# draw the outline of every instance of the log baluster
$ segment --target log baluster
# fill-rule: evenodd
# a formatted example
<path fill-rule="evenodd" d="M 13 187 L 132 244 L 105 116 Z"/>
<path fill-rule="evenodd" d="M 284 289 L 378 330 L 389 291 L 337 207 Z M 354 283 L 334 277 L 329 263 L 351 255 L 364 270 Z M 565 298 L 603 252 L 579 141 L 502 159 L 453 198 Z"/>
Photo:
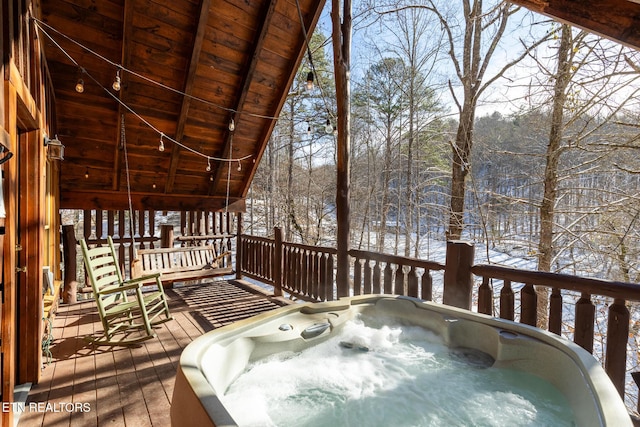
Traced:
<path fill-rule="evenodd" d="M 417 272 L 415 266 L 411 266 L 409 273 L 408 271 L 407 286 L 407 296 L 418 298 L 418 281 Z"/>
<path fill-rule="evenodd" d="M 387 260 L 386 265 L 384 272 L 384 281 L 383 286 L 382 293 L 389 294 L 391 294 L 393 285 L 392 281 L 393 275 L 393 270 L 391 264 L 392 263 L 388 261 Z"/>
<path fill-rule="evenodd" d="M 362 267 L 360 258 L 356 257 L 354 261 L 354 270 L 353 287 L 354 287 L 353 291 L 354 295 L 361 295 Z"/>
<path fill-rule="evenodd" d="M 364 275 L 363 294 L 369 294 L 371 293 L 372 283 L 372 272 L 371 261 L 369 258 L 365 258 L 364 265 L 363 264 L 364 270 Z"/>
<path fill-rule="evenodd" d="M 478 293 L 478 312 L 481 313 L 493 316 L 493 296 L 492 289 L 489 283 L 491 279 L 485 276 L 482 280 L 482 283 L 479 288 Z"/>
<path fill-rule="evenodd" d="M 421 299 L 428 301 L 433 301 L 433 294 L 432 290 L 433 286 L 433 280 L 430 269 L 425 269 L 421 279 Z"/>
<path fill-rule="evenodd" d="M 591 296 L 586 293 L 582 293 L 581 297 L 576 304 L 575 313 L 575 321 L 574 342 L 582 347 L 591 353 L 593 352 L 594 327 L 595 315 L 595 306 L 591 300 Z"/>
<path fill-rule="evenodd" d="M 514 320 L 514 304 L 514 293 L 512 289 L 510 280 L 503 280 L 503 286 L 500 293 L 500 317 L 504 319 L 510 320 Z"/>
<path fill-rule="evenodd" d="M 521 291 L 521 317 L 520 322 L 532 326 L 536 326 L 537 314 L 537 295 L 533 285 L 531 284 L 526 284 Z"/>
<path fill-rule="evenodd" d="M 405 278 L 404 265 L 398 263 L 395 274 L 394 289 L 390 293 L 401 295 L 406 295 L 404 288 Z"/>
<path fill-rule="evenodd" d="M 380 263 L 377 259 L 376 261 L 373 270 L 373 281 L 371 291 L 371 293 L 375 294 L 379 294 L 380 293 L 381 285 L 381 270 Z"/>
<path fill-rule="evenodd" d="M 553 288 L 551 294 L 549 302 L 549 331 L 558 335 L 561 335 L 562 327 L 562 310 L 563 302 L 561 292 L 559 288 Z"/>
<path fill-rule="evenodd" d="M 626 368 L 627 346 L 629 331 L 630 313 L 623 299 L 614 299 L 608 310 L 608 317 L 605 364 L 605 369 L 620 395 L 624 398 Z"/>

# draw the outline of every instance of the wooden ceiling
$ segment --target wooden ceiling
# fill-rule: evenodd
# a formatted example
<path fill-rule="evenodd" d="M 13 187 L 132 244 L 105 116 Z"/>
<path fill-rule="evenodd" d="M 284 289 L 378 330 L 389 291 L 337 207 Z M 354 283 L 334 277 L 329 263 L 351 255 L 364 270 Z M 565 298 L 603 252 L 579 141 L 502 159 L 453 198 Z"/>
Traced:
<path fill-rule="evenodd" d="M 319 18 L 325 0 L 41 0 L 39 29 L 56 98 L 56 122 L 52 131 L 66 147 L 65 158 L 60 164 L 61 208 L 128 209 L 130 195 L 134 209 L 174 210 L 220 210 L 229 204 L 229 210 L 243 210 L 245 197 L 269 137 L 305 51 L 304 32 L 311 34 Z M 517 4 L 640 49 L 640 4 L 635 0 L 512 0 Z M 110 87 L 120 68 L 121 88 L 118 92 Z M 84 93 L 79 93 L 73 89 L 79 77 L 84 80 Z M 158 151 L 162 132 L 165 151 Z M 235 124 L 235 131 L 228 130 L 231 117 Z"/>
<path fill-rule="evenodd" d="M 640 0 L 515 0 L 511 0 L 512 3 L 522 5 L 533 11 L 549 16 L 556 20 L 576 26 L 636 49 L 640 49 Z"/>
<path fill-rule="evenodd" d="M 41 0 L 38 26 L 55 94 L 56 122 L 52 131 L 65 146 L 64 160 L 60 164 L 61 208 L 128 209 L 130 194 L 134 209 L 176 210 L 221 210 L 229 203 L 229 210 L 244 210 L 244 198 L 299 65 L 306 51 L 304 32 L 311 34 L 319 18 L 325 0 Z M 111 86 L 119 70 L 121 89 L 116 91 Z M 84 80 L 84 91 L 80 94 L 74 89 L 79 78 Z M 165 151 L 158 150 L 162 138 Z M 229 130 L 232 118 L 236 129 Z"/>

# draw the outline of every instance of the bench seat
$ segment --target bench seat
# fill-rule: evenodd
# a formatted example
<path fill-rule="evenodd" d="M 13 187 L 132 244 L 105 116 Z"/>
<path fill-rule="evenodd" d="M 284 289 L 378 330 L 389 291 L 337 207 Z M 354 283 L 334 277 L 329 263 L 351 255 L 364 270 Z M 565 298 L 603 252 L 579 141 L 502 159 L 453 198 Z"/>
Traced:
<path fill-rule="evenodd" d="M 218 255 L 214 246 L 192 246 L 168 248 L 142 249 L 138 251 L 137 257 L 132 264 L 132 278 L 139 278 L 151 274 L 160 273 L 163 284 L 170 284 L 174 282 L 194 280 L 224 275 L 232 274 L 231 255 L 228 251 Z"/>

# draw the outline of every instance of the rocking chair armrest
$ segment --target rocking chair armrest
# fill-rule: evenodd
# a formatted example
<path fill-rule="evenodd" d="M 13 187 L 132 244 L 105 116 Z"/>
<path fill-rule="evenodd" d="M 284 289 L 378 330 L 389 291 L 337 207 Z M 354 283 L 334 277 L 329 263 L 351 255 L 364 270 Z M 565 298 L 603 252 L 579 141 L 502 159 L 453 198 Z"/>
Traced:
<path fill-rule="evenodd" d="M 124 282 L 123 284 L 116 285 L 103 288 L 100 290 L 99 294 L 102 295 L 115 293 L 129 290 L 133 290 L 141 287 L 141 283 L 128 283 Z"/>
<path fill-rule="evenodd" d="M 162 273 L 158 272 L 154 273 L 143 275 L 142 276 L 129 279 L 124 282 L 126 284 L 130 284 L 148 281 L 151 279 L 159 279 Z"/>

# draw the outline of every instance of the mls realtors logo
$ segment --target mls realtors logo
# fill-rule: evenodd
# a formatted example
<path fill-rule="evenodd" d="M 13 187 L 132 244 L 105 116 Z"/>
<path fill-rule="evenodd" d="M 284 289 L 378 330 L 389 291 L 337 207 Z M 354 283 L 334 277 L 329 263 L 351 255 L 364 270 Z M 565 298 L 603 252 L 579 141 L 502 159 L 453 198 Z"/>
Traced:
<path fill-rule="evenodd" d="M 32 412 L 64 412 L 68 413 L 77 412 L 91 412 L 91 403 L 73 402 L 75 403 L 67 402 L 58 402 L 54 403 L 44 402 L 31 402 L 27 403 L 21 402 L 2 402 L 2 412 L 11 412 L 15 413 Z"/>

